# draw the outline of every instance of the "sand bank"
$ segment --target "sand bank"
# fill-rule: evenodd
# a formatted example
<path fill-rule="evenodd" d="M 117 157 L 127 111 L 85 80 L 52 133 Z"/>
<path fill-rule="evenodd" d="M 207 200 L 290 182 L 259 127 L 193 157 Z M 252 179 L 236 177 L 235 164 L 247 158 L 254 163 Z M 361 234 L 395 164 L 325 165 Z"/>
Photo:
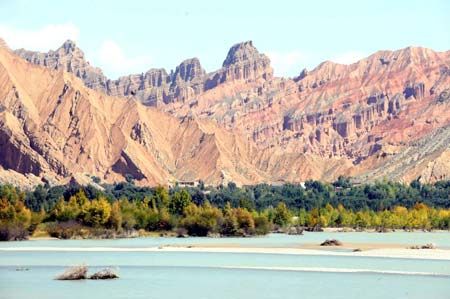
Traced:
<path fill-rule="evenodd" d="M 419 249 L 393 248 L 379 248 L 366 250 L 359 252 L 351 252 L 336 250 L 334 248 L 318 249 L 292 248 L 261 248 L 239 247 L 220 247 L 219 243 L 217 247 L 202 247 L 194 245 L 177 246 L 141 247 L 52 247 L 6 247 L 0 248 L 0 252 L 3 251 L 69 251 L 114 252 L 186 252 L 209 253 L 245 253 L 268 254 L 312 255 L 342 256 L 359 257 L 374 257 L 397 258 L 424 259 L 450 260 L 450 250 L 438 249 Z"/>
<path fill-rule="evenodd" d="M 366 273 L 385 274 L 400 275 L 423 276 L 429 276 L 450 277 L 450 274 L 414 271 L 383 270 L 367 269 L 340 268 L 320 267 L 275 267 L 241 266 L 224 266 L 219 268 L 232 269 L 238 269 L 257 270 L 280 271 L 288 271 L 311 272 L 339 273 Z"/>

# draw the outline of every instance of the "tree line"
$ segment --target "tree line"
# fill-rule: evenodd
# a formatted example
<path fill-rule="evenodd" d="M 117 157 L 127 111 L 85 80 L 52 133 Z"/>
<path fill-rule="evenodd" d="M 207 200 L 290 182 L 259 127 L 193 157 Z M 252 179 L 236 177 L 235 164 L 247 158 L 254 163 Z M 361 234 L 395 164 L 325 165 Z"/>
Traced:
<path fill-rule="evenodd" d="M 238 187 L 233 183 L 217 187 L 205 186 L 182 188 L 176 186 L 169 189 L 159 186 L 151 188 L 135 186 L 132 180 L 103 186 L 103 191 L 90 186 L 37 186 L 34 190 L 26 191 L 9 185 L 0 186 L 0 240 L 25 239 L 39 226 L 52 236 L 60 238 L 87 237 L 106 237 L 121 236 L 137 231 L 173 231 L 180 235 L 204 236 L 208 235 L 239 236 L 265 234 L 272 230 L 294 225 L 316 229 L 332 226 L 336 227 L 373 228 L 382 230 L 394 228 L 411 229 L 450 229 L 450 181 L 442 181 L 431 184 L 422 184 L 417 181 L 405 184 L 384 180 L 373 184 L 353 185 L 349 178 L 341 177 L 335 182 L 327 183 L 312 180 L 301 184 L 286 184 L 278 186 L 264 184 Z"/>

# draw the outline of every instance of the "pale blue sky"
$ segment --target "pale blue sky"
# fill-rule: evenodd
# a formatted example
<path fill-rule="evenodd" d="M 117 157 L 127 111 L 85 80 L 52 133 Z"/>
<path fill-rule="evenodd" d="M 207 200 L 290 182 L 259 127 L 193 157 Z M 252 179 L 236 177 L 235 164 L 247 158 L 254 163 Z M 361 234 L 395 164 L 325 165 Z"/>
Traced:
<path fill-rule="evenodd" d="M 450 0 L 407 1 L 379 0 L 375 1 L 351 0 L 331 1 L 296 1 L 292 0 L 262 1 L 227 0 L 219 1 L 108 1 L 104 0 L 50 1 L 0 0 L 0 34 L 13 48 L 24 47 L 41 51 L 56 48 L 67 38 L 75 39 L 77 43 L 84 51 L 92 65 L 101 67 L 109 77 L 115 78 L 121 75 L 144 72 L 152 67 L 163 67 L 169 70 L 175 68 L 183 59 L 197 56 L 207 71 L 212 71 L 220 67 L 230 46 L 238 42 L 252 40 L 257 48 L 271 57 L 276 75 L 295 76 L 305 67 L 311 69 L 323 60 L 332 60 L 340 62 L 350 62 L 379 50 L 385 49 L 394 50 L 412 45 L 427 47 L 440 51 L 450 50 Z"/>

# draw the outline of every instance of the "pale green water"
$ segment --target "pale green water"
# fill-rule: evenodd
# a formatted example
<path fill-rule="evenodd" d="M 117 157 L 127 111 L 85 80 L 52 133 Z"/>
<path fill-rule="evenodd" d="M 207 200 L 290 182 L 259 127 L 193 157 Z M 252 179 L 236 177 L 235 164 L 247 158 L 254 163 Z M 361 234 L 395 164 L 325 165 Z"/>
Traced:
<path fill-rule="evenodd" d="M 236 253 L 153 252 L 135 251 L 126 252 L 58 251 L 0 251 L 0 299 L 89 298 L 101 299 L 106 298 L 256 298 L 366 298 L 425 298 L 450 299 L 450 261 L 359 257 Z M 450 234 L 408 233 L 382 234 L 352 233 L 336 233 L 332 234 L 313 233 L 303 236 L 271 235 L 265 238 L 239 239 L 212 239 L 208 238 L 194 239 L 156 238 L 104 240 L 36 241 L 0 243 L 0 247 L 151 247 L 163 244 L 214 243 L 234 243 L 242 246 L 265 247 L 280 247 L 322 241 L 326 238 L 335 238 L 349 242 L 359 242 L 419 244 L 433 242 L 441 246 L 450 246 Z M 121 279 L 111 281 L 57 281 L 52 279 L 68 266 L 84 263 L 90 266 L 90 273 L 103 266 L 117 266 Z M 275 267 L 328 268 L 332 272 L 276 271 Z M 337 273 L 329 268 L 374 270 L 379 273 Z M 419 272 L 438 275 L 433 276 L 421 275 L 386 274 L 382 271 Z M 235 267 L 264 267 L 273 269 L 239 269 Z M 15 271 L 19 267 L 27 267 L 29 271 Z"/>
<path fill-rule="evenodd" d="M 303 236 L 297 236 L 281 234 L 271 234 L 265 237 L 251 238 L 146 238 L 124 239 L 88 240 L 66 240 L 62 243 L 61 240 L 35 241 L 11 242 L 0 242 L 0 247 L 50 246 L 61 247 L 90 247 L 94 246 L 111 247 L 153 247 L 168 244 L 216 243 L 217 244 L 229 243 L 238 244 L 244 247 L 293 247 L 307 243 L 320 243 L 327 239 L 331 239 L 335 238 L 344 242 L 371 243 L 395 243 L 409 245 L 424 244 L 432 242 L 443 248 L 450 248 L 450 232 L 434 232 L 430 233 L 416 232 L 376 233 L 362 232 L 334 233 L 317 232 L 313 233 L 305 232 Z"/>

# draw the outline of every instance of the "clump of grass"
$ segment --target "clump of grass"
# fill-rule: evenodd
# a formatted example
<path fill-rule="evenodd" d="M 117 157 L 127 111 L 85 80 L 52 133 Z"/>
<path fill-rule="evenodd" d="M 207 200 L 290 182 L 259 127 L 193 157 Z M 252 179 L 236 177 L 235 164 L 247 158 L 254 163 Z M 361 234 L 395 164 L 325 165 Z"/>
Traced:
<path fill-rule="evenodd" d="M 113 279 L 119 278 L 119 277 L 115 269 L 111 268 L 106 268 L 99 271 L 90 276 L 87 275 L 88 267 L 84 265 L 80 265 L 78 266 L 74 266 L 67 269 L 61 274 L 54 279 L 59 280 L 77 280 L 90 279 L 94 280 Z"/>
<path fill-rule="evenodd" d="M 320 246 L 341 246 L 343 245 L 341 241 L 334 239 L 327 239 L 327 240 L 320 244 Z"/>
<path fill-rule="evenodd" d="M 87 266 L 83 265 L 79 265 L 81 266 L 74 266 L 67 269 L 61 274 L 54 279 L 59 280 L 79 280 L 86 279 L 88 270 Z"/>
<path fill-rule="evenodd" d="M 96 280 L 103 279 L 113 279 L 120 278 L 114 268 L 105 268 L 95 273 L 88 278 L 91 279 Z"/>
<path fill-rule="evenodd" d="M 410 249 L 435 249 L 438 247 L 433 243 L 429 243 L 424 245 L 419 246 L 421 245 L 415 245 L 408 248 Z"/>

